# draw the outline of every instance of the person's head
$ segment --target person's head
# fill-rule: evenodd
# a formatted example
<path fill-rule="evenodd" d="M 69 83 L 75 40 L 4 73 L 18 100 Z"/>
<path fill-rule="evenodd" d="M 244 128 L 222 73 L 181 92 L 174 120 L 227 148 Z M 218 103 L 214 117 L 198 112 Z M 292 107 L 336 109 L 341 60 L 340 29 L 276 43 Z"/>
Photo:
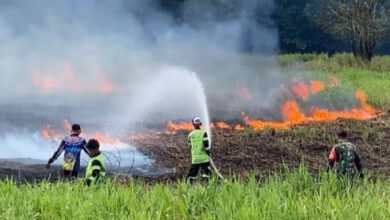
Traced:
<path fill-rule="evenodd" d="M 200 117 L 195 117 L 192 119 L 192 123 L 195 129 L 200 129 L 200 128 L 202 124 Z"/>
<path fill-rule="evenodd" d="M 347 131 L 343 130 L 345 129 L 340 129 L 337 133 L 338 138 L 341 139 L 347 139 L 348 135 Z"/>
<path fill-rule="evenodd" d="M 92 156 L 96 155 L 99 151 L 100 146 L 99 142 L 95 139 L 90 139 L 87 144 L 86 146 L 89 151 L 91 156 Z"/>
<path fill-rule="evenodd" d="M 73 124 L 72 127 L 71 134 L 74 135 L 80 135 L 81 131 L 81 126 L 78 124 Z"/>

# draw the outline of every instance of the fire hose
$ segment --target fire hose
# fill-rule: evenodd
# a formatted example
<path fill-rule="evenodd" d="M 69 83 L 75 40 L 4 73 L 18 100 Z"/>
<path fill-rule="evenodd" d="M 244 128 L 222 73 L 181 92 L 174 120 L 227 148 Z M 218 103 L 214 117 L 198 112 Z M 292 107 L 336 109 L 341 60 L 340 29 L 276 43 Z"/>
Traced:
<path fill-rule="evenodd" d="M 210 158 L 210 164 L 214 171 L 218 176 L 221 180 L 224 180 L 224 178 L 217 168 L 216 167 L 211 157 Z"/>

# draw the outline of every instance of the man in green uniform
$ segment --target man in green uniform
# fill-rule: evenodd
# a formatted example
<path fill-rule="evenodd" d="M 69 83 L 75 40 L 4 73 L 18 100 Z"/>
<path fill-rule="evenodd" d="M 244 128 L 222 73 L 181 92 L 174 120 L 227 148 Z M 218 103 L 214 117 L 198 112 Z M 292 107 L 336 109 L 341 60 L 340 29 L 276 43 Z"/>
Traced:
<path fill-rule="evenodd" d="M 333 168 L 335 162 L 337 162 L 337 172 L 338 176 L 346 176 L 352 179 L 355 175 L 357 170 L 360 178 L 363 178 L 362 167 L 361 161 L 359 156 L 356 150 L 356 146 L 346 140 L 348 135 L 345 130 L 340 130 L 337 134 L 340 140 L 339 143 L 334 146 L 331 151 L 329 158 L 329 166 L 328 164 L 327 172 Z"/>
<path fill-rule="evenodd" d="M 91 158 L 86 169 L 85 181 L 88 186 L 97 184 L 98 183 L 104 182 L 106 174 L 105 171 L 104 157 L 103 156 L 99 149 L 100 146 L 98 141 L 94 139 L 90 139 L 92 140 L 89 140 L 86 146 L 88 150 L 90 153 Z"/>
<path fill-rule="evenodd" d="M 200 117 L 194 117 L 192 121 L 193 127 L 194 125 L 194 130 L 189 134 L 188 138 L 188 142 L 191 148 L 191 158 L 192 164 L 188 173 L 188 178 L 192 184 L 196 180 L 199 170 L 201 170 L 201 176 L 203 180 L 208 181 L 209 177 L 211 173 L 210 166 L 210 151 L 209 153 L 210 148 L 207 133 L 203 130 L 201 128 L 202 123 Z"/>

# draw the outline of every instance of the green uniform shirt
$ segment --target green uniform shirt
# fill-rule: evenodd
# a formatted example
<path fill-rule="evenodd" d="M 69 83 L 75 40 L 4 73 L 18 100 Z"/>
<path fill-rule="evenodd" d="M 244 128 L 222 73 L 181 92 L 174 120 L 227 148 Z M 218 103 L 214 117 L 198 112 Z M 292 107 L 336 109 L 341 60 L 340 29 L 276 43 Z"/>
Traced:
<path fill-rule="evenodd" d="M 345 174 L 353 176 L 355 173 L 355 167 L 356 147 L 352 143 L 348 142 L 341 142 L 335 146 L 338 156 L 338 163 L 337 172 L 340 174 L 346 175 Z"/>
<path fill-rule="evenodd" d="M 208 140 L 207 133 L 204 131 L 200 129 L 195 129 L 189 134 L 188 139 L 191 149 L 192 164 L 199 164 L 203 163 L 210 162 L 210 158 L 205 148 L 204 149 L 204 144 L 203 142 Z"/>
<path fill-rule="evenodd" d="M 96 184 L 96 183 L 104 181 L 106 176 L 105 169 L 104 159 L 103 155 L 99 152 L 98 154 L 91 158 L 86 169 L 86 180 L 88 184 Z"/>

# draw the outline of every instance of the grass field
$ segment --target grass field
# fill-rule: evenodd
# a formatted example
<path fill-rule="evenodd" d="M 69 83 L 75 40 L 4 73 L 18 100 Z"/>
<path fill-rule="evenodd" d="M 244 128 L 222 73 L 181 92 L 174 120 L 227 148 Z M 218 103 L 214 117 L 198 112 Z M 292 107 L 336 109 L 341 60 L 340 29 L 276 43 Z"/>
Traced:
<path fill-rule="evenodd" d="M 348 89 L 355 90 L 361 90 L 365 92 L 369 103 L 378 108 L 385 110 L 390 109 L 390 56 L 378 56 L 373 59 L 371 63 L 367 63 L 358 61 L 350 54 L 337 54 L 329 57 L 328 55 L 320 54 L 289 54 L 280 56 L 280 61 L 282 66 L 288 69 L 294 68 L 294 66 L 303 64 L 303 68 L 310 73 L 310 77 L 326 80 L 331 76 L 335 76 L 339 78 L 342 86 Z"/>
<path fill-rule="evenodd" d="M 206 185 L 197 184 L 192 186 L 182 182 L 174 185 L 163 184 L 153 185 L 132 182 L 128 187 L 110 183 L 103 185 L 98 188 L 87 188 L 80 182 L 74 184 L 58 182 L 54 184 L 44 183 L 36 185 L 25 185 L 17 186 L 11 181 L 0 182 L 0 219 L 190 219 L 334 219 L 390 219 L 390 186 L 387 181 L 379 180 L 374 184 L 365 180 L 356 180 L 352 186 L 344 181 L 338 180 L 334 176 L 323 174 L 322 178 L 314 178 L 302 168 L 294 173 L 287 173 L 284 178 L 274 176 L 259 184 L 252 175 L 247 181 L 233 179 L 218 183 L 214 181 Z"/>

